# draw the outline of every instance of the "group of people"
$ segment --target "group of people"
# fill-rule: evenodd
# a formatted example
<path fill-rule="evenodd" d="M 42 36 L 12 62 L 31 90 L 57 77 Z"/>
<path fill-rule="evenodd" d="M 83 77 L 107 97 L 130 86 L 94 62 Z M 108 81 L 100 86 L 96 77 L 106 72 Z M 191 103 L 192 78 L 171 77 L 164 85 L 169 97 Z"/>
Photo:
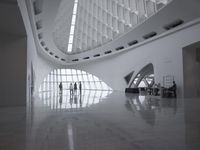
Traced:
<path fill-rule="evenodd" d="M 69 88 L 70 92 L 70 96 L 75 95 L 77 95 L 77 90 L 79 89 L 79 90 L 81 96 L 82 92 L 82 85 L 80 81 L 79 84 L 79 88 L 78 87 L 77 83 L 75 82 L 74 84 L 72 83 L 71 82 Z M 62 81 L 61 83 L 60 81 L 59 88 L 59 89 L 62 94 L 63 88 Z"/>
<path fill-rule="evenodd" d="M 78 104 L 78 92 L 77 94 L 78 88 L 80 93 L 79 102 L 81 108 L 82 106 L 82 86 L 81 82 L 79 82 L 79 86 L 76 82 L 74 84 L 72 83 L 71 82 L 69 87 L 70 93 L 70 98 L 69 96 L 70 100 L 70 101 L 71 106 L 74 102 L 74 104 Z M 63 87 L 62 82 L 60 82 L 59 87 L 59 93 L 60 97 L 59 99 L 59 103 L 62 104 L 63 94 L 62 96 L 63 91 Z"/>
<path fill-rule="evenodd" d="M 77 84 L 75 81 L 74 86 L 71 82 L 70 85 L 70 89 L 69 87 L 70 91 L 70 95 L 74 95 L 75 94 L 76 96 L 78 88 L 77 85 Z M 81 96 L 82 90 L 82 85 L 80 81 L 79 84 L 79 90 Z"/>

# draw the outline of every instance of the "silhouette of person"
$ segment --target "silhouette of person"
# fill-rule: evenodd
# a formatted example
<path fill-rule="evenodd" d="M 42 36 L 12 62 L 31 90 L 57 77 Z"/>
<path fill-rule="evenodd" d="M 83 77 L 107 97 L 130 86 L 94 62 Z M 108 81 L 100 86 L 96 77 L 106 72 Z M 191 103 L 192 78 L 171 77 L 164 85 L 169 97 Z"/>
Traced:
<path fill-rule="evenodd" d="M 176 97 L 176 91 L 177 87 L 175 81 L 173 81 L 173 85 L 171 87 L 170 86 L 168 90 L 173 92 L 175 99 Z"/>
<path fill-rule="evenodd" d="M 62 93 L 63 88 L 62 83 L 63 82 L 60 82 L 59 87 L 60 93 Z"/>
<path fill-rule="evenodd" d="M 73 94 L 73 86 L 71 82 L 70 85 L 70 98 Z"/>
<path fill-rule="evenodd" d="M 75 81 L 74 86 L 74 94 L 77 94 L 77 83 Z"/>

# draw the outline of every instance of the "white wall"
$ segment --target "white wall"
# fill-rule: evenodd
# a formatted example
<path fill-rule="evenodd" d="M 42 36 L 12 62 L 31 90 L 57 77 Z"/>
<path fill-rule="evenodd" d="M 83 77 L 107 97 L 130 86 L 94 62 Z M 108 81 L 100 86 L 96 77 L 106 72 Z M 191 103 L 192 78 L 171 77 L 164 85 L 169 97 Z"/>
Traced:
<path fill-rule="evenodd" d="M 162 84 L 163 80 L 163 76 L 169 75 L 173 75 L 177 84 L 178 88 L 178 94 L 182 96 L 183 88 L 183 77 L 182 48 L 190 44 L 200 40 L 200 23 L 192 26 L 164 37 L 156 40 L 144 45 L 132 50 L 128 52 L 125 52 L 119 55 L 116 55 L 102 59 L 92 62 L 72 66 L 72 68 L 76 68 L 82 70 L 88 71 L 90 73 L 95 75 L 107 83 L 111 87 L 116 90 L 124 91 L 125 87 L 127 86 L 123 78 L 126 75 L 132 71 L 136 72 L 133 74 L 137 74 L 139 70 L 147 64 L 151 62 L 154 66 L 155 78 L 155 82 Z"/>
<path fill-rule="evenodd" d="M 54 67 L 55 69 L 55 64 L 52 63 L 44 58 L 43 58 L 37 53 L 36 46 L 34 44 L 34 39 L 33 39 L 31 34 L 28 30 L 27 34 L 28 39 L 27 56 L 27 79 L 28 81 L 27 90 L 29 90 L 27 94 L 28 96 L 30 91 L 29 87 L 34 86 L 34 93 L 37 92 L 38 88 L 39 88 L 40 84 L 43 80 Z M 35 76 L 31 79 L 32 73 L 31 68 L 33 68 L 34 75 Z M 31 85 L 31 80 L 34 80 L 33 83 L 35 85 Z"/>
<path fill-rule="evenodd" d="M 116 90 L 124 91 L 125 87 L 127 86 L 123 78 L 132 71 L 135 71 L 136 75 L 143 67 L 149 63 L 152 63 L 154 66 L 155 78 L 156 82 L 162 84 L 163 80 L 163 76 L 169 75 L 173 75 L 177 84 L 178 88 L 178 95 L 183 95 L 183 77 L 182 48 L 186 46 L 199 40 L 200 38 L 200 25 L 197 24 L 176 32 L 167 36 L 165 36 L 149 43 L 147 43 L 136 48 L 122 53 L 96 60 L 80 64 L 69 66 L 64 66 L 64 67 L 77 69 L 84 70 L 98 77 L 105 82 L 111 87 Z M 45 60 L 39 58 L 33 59 L 34 65 L 35 70 L 37 70 L 35 74 L 37 74 L 36 81 L 36 85 L 38 89 L 39 84 L 48 73 L 55 68 L 61 68 L 61 66 L 52 64 Z M 24 17 L 29 21 L 24 22 L 31 22 L 28 18 Z M 31 37 L 34 34 L 30 33 Z M 29 39 L 29 32 L 28 34 L 28 41 Z M 29 29 L 28 32 L 33 30 Z M 25 0 L 18 2 L 24 2 Z"/>
<path fill-rule="evenodd" d="M 34 39 L 32 30 L 29 16 L 28 15 L 27 8 L 25 2 L 25 0 L 18 0 L 18 2 L 22 16 L 24 22 L 27 35 L 27 78 L 26 76 L 27 82 L 27 102 L 28 104 L 31 97 L 31 91 L 33 86 L 33 90 L 34 88 L 33 95 L 38 89 L 40 84 L 43 80 L 44 77 L 54 68 L 55 68 L 55 64 L 52 63 L 46 59 L 41 57 L 37 50 L 38 48 L 36 44 L 35 43 L 35 39 Z M 32 70 L 33 68 L 33 72 L 32 74 Z"/>

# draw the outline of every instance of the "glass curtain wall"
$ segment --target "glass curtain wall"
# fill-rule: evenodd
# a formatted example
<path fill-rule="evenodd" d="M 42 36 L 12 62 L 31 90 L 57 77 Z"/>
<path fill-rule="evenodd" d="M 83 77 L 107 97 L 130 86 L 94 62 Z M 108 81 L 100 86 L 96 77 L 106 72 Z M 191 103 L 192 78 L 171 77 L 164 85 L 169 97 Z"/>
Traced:
<path fill-rule="evenodd" d="M 71 82 L 74 86 L 75 81 L 76 82 L 78 86 L 81 81 L 82 86 L 82 90 L 112 90 L 109 86 L 97 77 L 84 71 L 72 69 L 56 69 L 48 74 L 48 75 L 44 80 L 39 89 L 39 92 L 43 91 L 47 91 L 58 92 L 59 88 L 58 88 L 60 83 L 62 82 L 63 88 L 63 90 L 69 90 L 70 84 Z"/>
<path fill-rule="evenodd" d="M 51 109 L 66 109 L 70 111 L 79 111 L 83 109 L 81 108 L 88 107 L 91 105 L 99 103 L 108 95 L 112 93 L 112 89 L 105 83 L 97 77 L 84 71 L 72 69 L 57 69 L 49 73 L 40 86 L 39 91 L 39 96 L 45 106 L 49 107 Z M 73 93 L 71 95 L 70 89 L 70 85 L 72 82 L 73 88 L 75 83 L 77 84 L 77 90 L 73 89 Z M 62 91 L 59 87 L 60 83 L 62 83 Z M 80 82 L 82 86 L 82 88 L 80 91 L 79 86 Z"/>

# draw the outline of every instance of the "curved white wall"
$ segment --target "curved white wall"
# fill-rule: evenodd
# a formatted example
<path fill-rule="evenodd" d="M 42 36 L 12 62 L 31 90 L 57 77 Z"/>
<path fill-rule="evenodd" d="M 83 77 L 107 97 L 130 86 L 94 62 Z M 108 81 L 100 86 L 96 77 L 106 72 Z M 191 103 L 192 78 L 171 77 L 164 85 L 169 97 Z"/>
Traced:
<path fill-rule="evenodd" d="M 40 56 L 37 52 L 37 47 L 33 34 L 31 27 L 30 17 L 29 17 L 27 9 L 25 2 L 25 0 L 18 0 L 18 4 L 21 12 L 25 27 L 27 36 L 27 54 L 26 58 L 27 60 L 26 64 L 27 70 L 27 80 L 26 84 L 27 90 L 27 101 L 29 100 L 30 96 L 31 86 L 33 86 L 34 86 L 34 89 L 38 89 L 40 84 L 43 80 L 48 74 L 52 69 L 58 67 L 58 65 L 54 64 L 50 61 L 44 57 Z M 32 73 L 31 67 L 32 68 L 34 73 Z M 33 83 L 34 81 L 33 85 L 32 84 L 32 80 L 34 80 Z"/>
<path fill-rule="evenodd" d="M 137 74 L 139 70 L 145 66 L 146 64 L 151 63 L 154 65 L 155 78 L 155 82 L 158 83 L 160 82 L 162 84 L 163 80 L 163 76 L 170 75 L 174 75 L 178 88 L 178 94 L 182 96 L 183 88 L 183 73 L 182 52 L 182 48 L 190 44 L 200 40 L 200 25 L 199 23 L 179 31 L 151 42 L 147 44 L 141 46 L 128 52 L 121 53 L 121 54 L 114 57 L 110 57 L 95 61 L 92 63 L 88 63 L 80 64 L 76 66 L 74 64 L 73 68 L 81 69 L 91 73 L 99 77 L 111 87 L 116 90 L 124 91 L 127 86 L 123 77 L 132 71 L 135 71 L 134 74 Z"/>
<path fill-rule="evenodd" d="M 95 60 L 72 65 L 58 65 L 48 62 L 48 60 L 43 60 L 43 57 L 39 58 L 33 60 L 35 64 L 37 79 L 36 83 L 38 86 L 45 76 L 52 70 L 56 68 L 73 68 L 83 70 L 96 76 L 103 80 L 109 86 L 115 90 L 119 90 L 123 91 L 127 86 L 123 78 L 132 71 L 136 71 L 133 73 L 137 74 L 139 70 L 145 66 L 146 64 L 151 63 L 154 65 L 155 79 L 156 83 L 160 82 L 162 85 L 163 76 L 170 75 L 174 75 L 178 88 L 178 94 L 182 94 L 183 90 L 183 77 L 182 48 L 195 42 L 199 41 L 200 37 L 200 27 L 199 20 L 196 20 L 196 24 L 188 26 L 191 22 L 184 24 L 181 28 L 177 27 L 174 32 L 174 29 L 167 31 L 164 33 L 153 38 L 152 37 L 152 41 L 148 41 L 144 43 L 141 43 L 135 47 L 131 49 L 120 53 L 115 55 L 111 55 L 106 57 Z M 121 37 L 126 43 L 131 39 Z M 199 12 L 193 16 L 198 17 Z M 30 45 L 31 49 L 36 49 Z M 142 29 L 139 26 L 138 30 Z M 30 34 L 32 37 L 33 35 L 31 32 Z M 154 20 L 155 18 L 150 18 Z M 114 46 L 119 46 L 118 44 Z M 33 56 L 29 57 L 32 58 Z"/>

